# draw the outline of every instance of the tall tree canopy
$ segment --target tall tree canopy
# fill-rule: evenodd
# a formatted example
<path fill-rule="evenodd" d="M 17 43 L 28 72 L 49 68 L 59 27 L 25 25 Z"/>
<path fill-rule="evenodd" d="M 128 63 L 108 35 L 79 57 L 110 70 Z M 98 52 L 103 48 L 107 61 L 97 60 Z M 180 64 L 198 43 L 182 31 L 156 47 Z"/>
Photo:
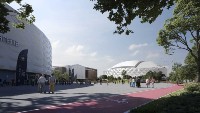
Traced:
<path fill-rule="evenodd" d="M 32 14 L 33 10 L 31 6 L 32 5 L 26 4 L 21 4 L 22 0 L 1 0 L 0 3 L 0 33 L 5 33 L 9 31 L 10 31 L 9 22 L 10 22 L 7 18 L 8 15 L 12 13 L 16 13 L 13 15 L 16 15 L 19 20 L 22 20 L 15 23 L 12 23 L 14 27 L 19 28 L 24 28 L 25 26 L 25 22 L 30 23 L 34 22 L 35 21 L 35 17 Z M 6 5 L 11 3 L 14 2 L 15 2 L 20 5 L 20 8 L 16 11 L 14 11 L 10 9 Z"/>
<path fill-rule="evenodd" d="M 91 1 L 95 1 L 94 9 L 101 12 L 101 13 L 105 13 L 108 12 L 109 14 L 108 18 L 109 20 L 114 22 L 117 26 L 117 27 L 114 33 L 116 33 L 120 34 L 124 33 L 127 35 L 134 32 L 132 30 L 128 29 L 128 25 L 130 25 L 132 21 L 133 20 L 137 17 L 141 18 L 141 22 L 147 22 L 151 23 L 155 21 L 155 20 L 162 12 L 165 7 L 169 8 L 173 5 L 175 0 L 89 0 Z M 18 15 L 19 19 L 24 19 L 29 22 L 31 23 L 35 21 L 35 19 L 33 15 L 32 14 L 33 10 L 30 4 L 22 4 L 20 3 L 24 0 L 1 0 L 0 3 L 0 13 L 1 11 L 0 18 L 0 33 L 5 33 L 10 30 L 8 25 L 9 21 L 6 17 L 11 11 L 9 10 L 5 7 L 6 2 L 8 4 L 15 2 L 21 6 L 21 8 L 17 10 L 19 11 Z M 15 27 L 24 28 L 24 23 L 22 22 L 20 23 L 15 23 Z"/>
<path fill-rule="evenodd" d="M 176 6 L 173 14 L 173 18 L 168 19 L 165 23 L 164 28 L 159 31 L 159 35 L 157 39 L 157 43 L 161 46 L 163 46 L 166 51 L 167 54 L 173 54 L 174 50 L 177 49 L 183 49 L 188 51 L 194 59 L 198 69 L 198 80 L 196 81 L 200 82 L 200 34 L 200 0 L 176 0 Z M 192 47 L 196 48 L 196 50 L 192 49 Z"/>
<path fill-rule="evenodd" d="M 162 12 L 165 7 L 169 8 L 168 9 L 173 5 L 175 0 L 90 0 L 96 2 L 94 8 L 96 10 L 102 12 L 100 13 L 104 13 L 108 12 L 109 14 L 108 18 L 109 20 L 114 22 L 117 26 L 117 28 L 114 33 L 116 33 L 121 34 L 125 32 L 126 35 L 129 35 L 129 33 L 133 33 L 133 31 L 129 29 L 128 30 L 128 25 L 130 25 L 133 19 L 134 19 L 137 17 L 141 18 L 141 22 L 147 22 L 151 23 L 155 21 L 158 16 L 161 15 Z"/>

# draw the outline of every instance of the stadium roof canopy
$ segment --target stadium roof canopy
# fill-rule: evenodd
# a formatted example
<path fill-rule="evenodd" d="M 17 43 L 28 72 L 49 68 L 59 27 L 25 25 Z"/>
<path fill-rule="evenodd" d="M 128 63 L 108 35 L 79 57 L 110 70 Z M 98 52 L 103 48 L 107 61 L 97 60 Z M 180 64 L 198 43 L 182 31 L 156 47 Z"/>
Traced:
<path fill-rule="evenodd" d="M 158 65 L 151 61 L 143 61 L 133 60 L 131 61 L 125 61 L 117 64 L 110 68 L 106 71 L 105 72 L 104 74 L 109 75 L 117 76 L 121 76 L 121 72 L 124 70 L 126 71 L 128 75 L 133 76 L 139 76 L 144 75 L 149 71 L 154 71 L 158 72 L 160 71 L 164 74 L 166 75 L 167 74 L 167 70 L 166 67 Z"/>

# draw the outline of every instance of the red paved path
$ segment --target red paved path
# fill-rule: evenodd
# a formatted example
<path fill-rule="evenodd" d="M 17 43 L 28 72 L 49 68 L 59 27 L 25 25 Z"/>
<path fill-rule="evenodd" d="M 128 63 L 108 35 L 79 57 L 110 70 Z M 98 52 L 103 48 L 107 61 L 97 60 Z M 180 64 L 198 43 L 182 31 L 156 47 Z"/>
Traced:
<path fill-rule="evenodd" d="M 166 88 L 156 89 L 145 91 L 131 93 L 129 94 L 121 95 L 110 97 L 103 98 L 95 100 L 91 100 L 80 102 L 67 103 L 66 105 L 56 106 L 51 106 L 43 108 L 42 108 L 39 110 L 30 111 L 27 113 L 123 113 L 135 107 L 137 107 L 141 105 L 156 99 L 182 88 L 182 86 L 173 85 L 173 86 Z"/>

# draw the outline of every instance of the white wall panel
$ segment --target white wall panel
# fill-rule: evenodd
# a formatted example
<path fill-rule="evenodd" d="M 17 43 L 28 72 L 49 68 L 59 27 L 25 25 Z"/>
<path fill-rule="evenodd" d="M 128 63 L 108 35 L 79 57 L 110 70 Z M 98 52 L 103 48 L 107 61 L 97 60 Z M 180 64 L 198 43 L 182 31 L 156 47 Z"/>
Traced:
<path fill-rule="evenodd" d="M 10 32 L 3 34 L 0 33 L 1 38 L 2 37 L 6 37 L 7 39 L 11 39 L 16 41 L 20 44 L 17 47 L 6 43 L 4 42 L 0 42 L 0 69 L 16 70 L 16 66 L 19 53 L 23 50 L 28 49 L 27 69 L 27 72 L 39 73 L 48 74 L 48 75 L 51 74 L 52 62 L 52 50 L 50 42 L 44 34 L 43 32 L 38 29 L 35 25 L 31 24 L 32 25 L 26 24 L 25 29 L 18 29 L 11 27 Z M 15 16 L 8 16 L 8 18 L 11 22 L 12 21 L 16 20 Z"/>

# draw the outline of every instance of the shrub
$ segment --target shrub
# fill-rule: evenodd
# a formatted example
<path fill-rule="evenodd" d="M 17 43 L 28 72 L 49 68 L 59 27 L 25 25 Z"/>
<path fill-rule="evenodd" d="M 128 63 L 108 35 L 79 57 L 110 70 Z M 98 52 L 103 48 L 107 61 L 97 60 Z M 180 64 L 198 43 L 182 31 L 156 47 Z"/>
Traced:
<path fill-rule="evenodd" d="M 186 84 L 185 87 L 184 87 L 187 92 L 192 93 L 198 93 L 196 92 L 200 93 L 200 83 L 193 83 L 189 84 Z"/>

